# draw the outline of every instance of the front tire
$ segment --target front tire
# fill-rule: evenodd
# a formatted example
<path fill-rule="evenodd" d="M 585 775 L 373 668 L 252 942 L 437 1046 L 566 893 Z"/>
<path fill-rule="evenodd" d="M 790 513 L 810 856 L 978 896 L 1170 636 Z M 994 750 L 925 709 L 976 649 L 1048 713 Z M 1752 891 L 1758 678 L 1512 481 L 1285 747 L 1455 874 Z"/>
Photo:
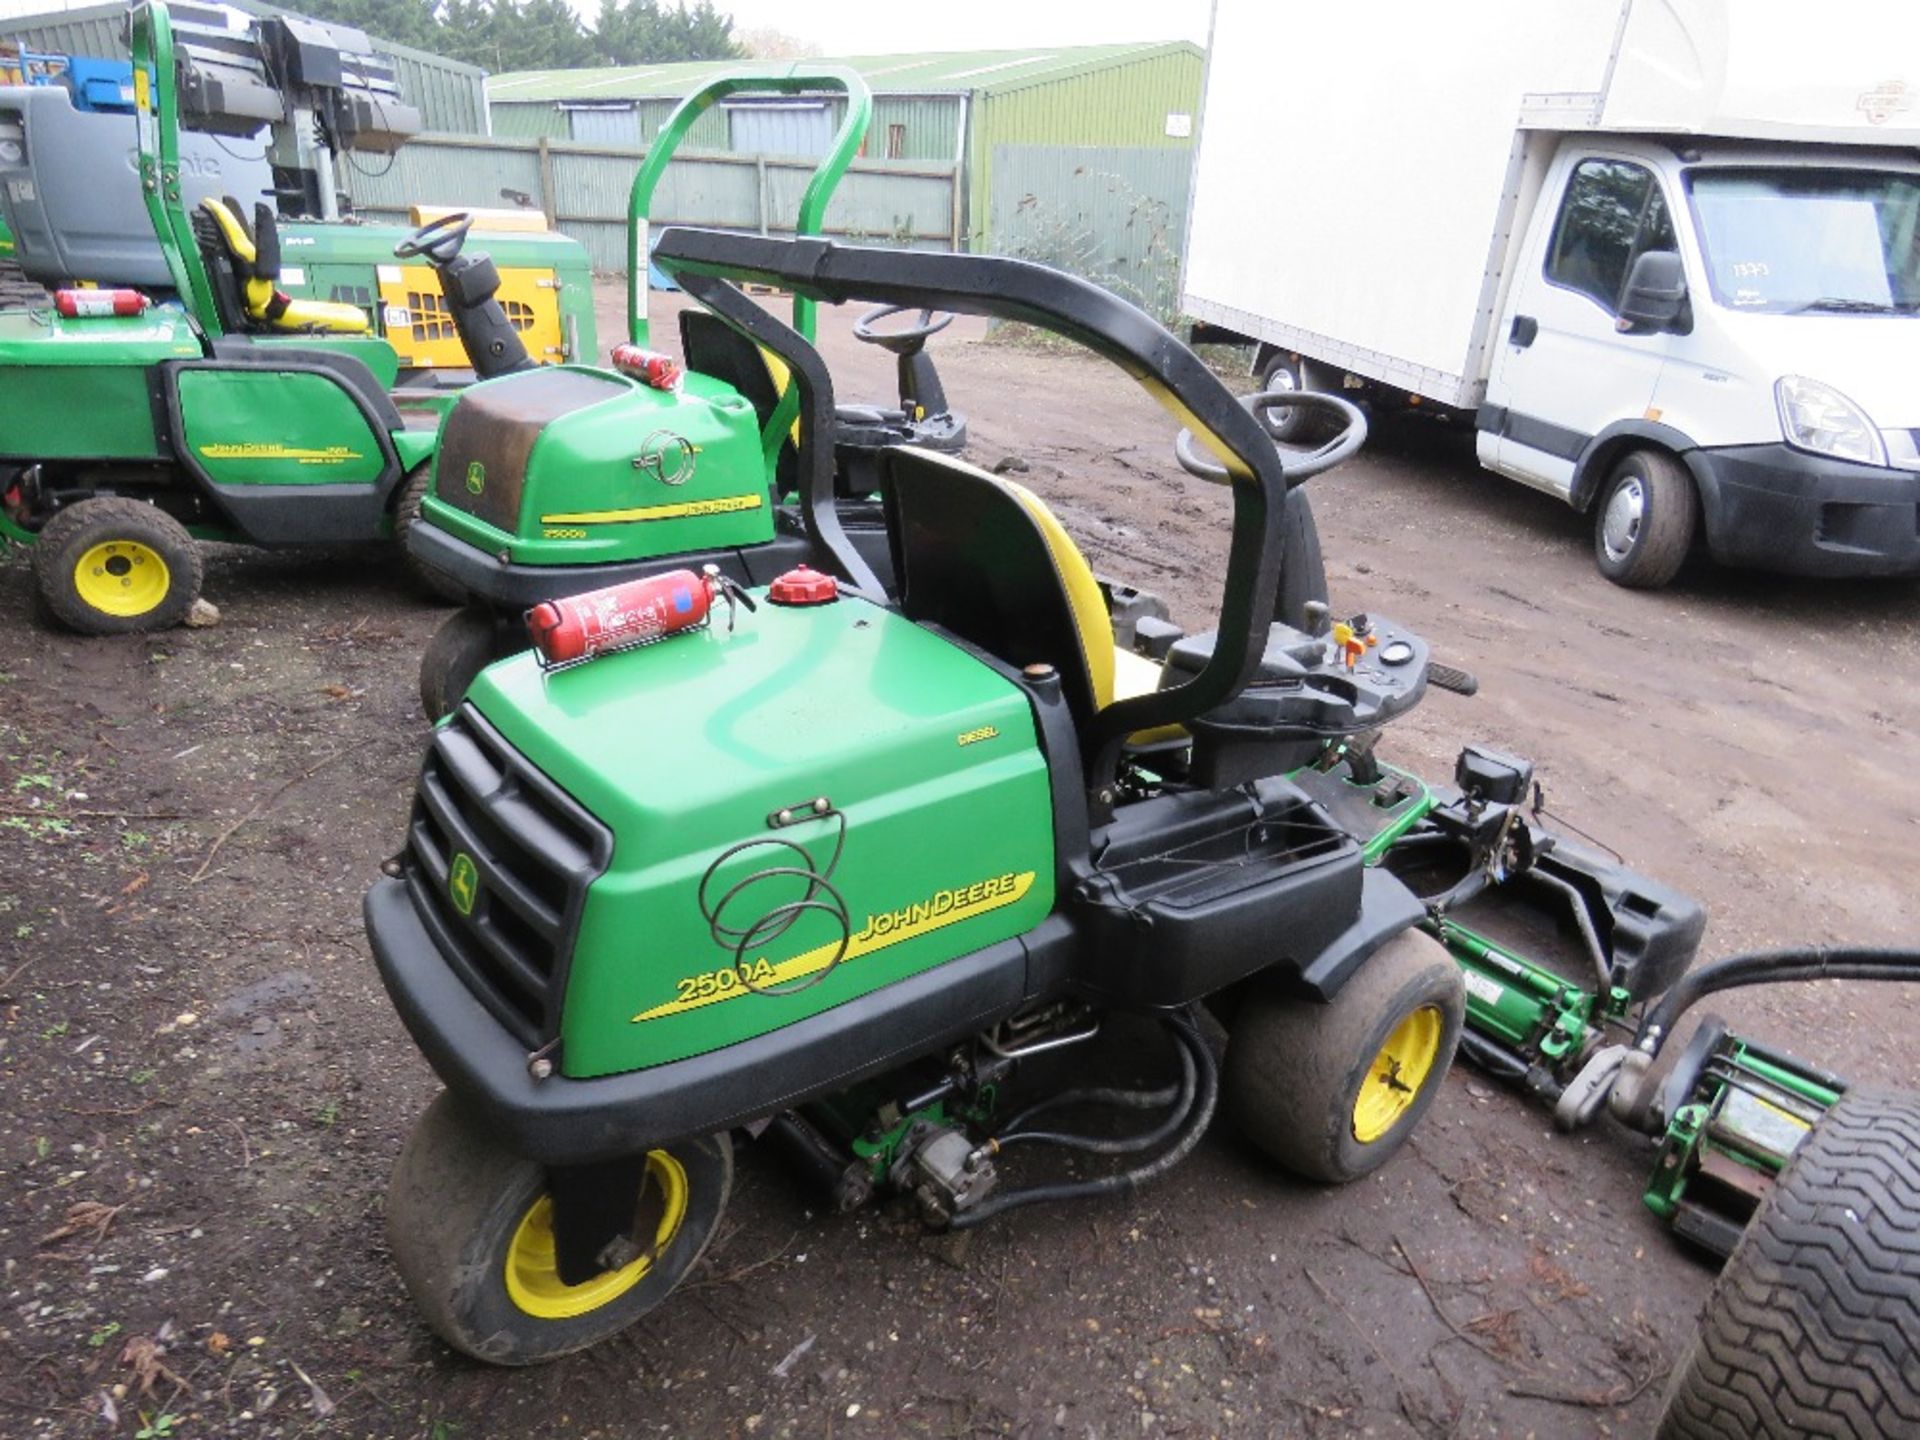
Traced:
<path fill-rule="evenodd" d="M 463 604 L 467 598 L 466 590 L 449 576 L 418 559 L 409 540 L 415 525 L 422 524 L 421 505 L 432 489 L 433 463 L 429 461 L 421 465 L 407 477 L 394 508 L 394 537 L 404 556 L 409 571 L 423 588 L 436 598 L 455 604 Z"/>
<path fill-rule="evenodd" d="M 1881 1440 L 1920 1435 L 1920 1095 L 1855 1090 L 1844 1095 L 1805 1138 L 1752 1217 L 1710 1296 L 1698 1334 L 1673 1374 L 1658 1440 L 1785 1440 L 1806 1435 Z"/>
<path fill-rule="evenodd" d="M 397 1269 L 430 1328 L 454 1349 L 489 1363 L 511 1366 L 533 1365 L 586 1347 L 616 1334 L 659 1304 L 698 1261 L 724 1213 L 732 1178 L 731 1143 L 724 1133 L 648 1151 L 648 1189 L 636 1211 L 634 1240 L 644 1253 L 626 1265 L 573 1287 L 561 1283 L 554 1266 L 550 1211 L 543 1167 L 505 1150 L 444 1091 L 420 1117 L 397 1162 L 387 1197 L 388 1236 Z"/>
<path fill-rule="evenodd" d="M 150 503 L 123 496 L 105 496 L 79 501 L 55 513 L 40 532 L 33 549 L 33 572 L 41 601 L 55 620 L 80 633 L 94 635 L 123 634 L 168 628 L 182 621 L 200 592 L 203 578 L 202 560 L 193 539 L 179 522 Z"/>
<path fill-rule="evenodd" d="M 490 613 L 475 606 L 464 606 L 448 617 L 436 631 L 422 655 L 419 676 L 421 703 L 426 718 L 434 722 L 457 707 L 479 672 L 509 651 L 503 650 L 495 620 Z"/>
<path fill-rule="evenodd" d="M 1692 547 L 1698 521 L 1698 498 L 1686 467 L 1672 455 L 1656 450 L 1638 450 L 1627 455 L 1613 471 L 1594 508 L 1596 565 L 1612 581 L 1627 588 L 1662 589 L 1678 575 Z"/>
<path fill-rule="evenodd" d="M 1332 1183 L 1355 1181 L 1383 1164 L 1404 1142 L 1435 1098 L 1454 1055 L 1465 1015 L 1465 990 L 1458 965 L 1439 942 L 1419 930 L 1407 930 L 1377 949 L 1326 1005 L 1290 996 L 1273 985 L 1256 983 L 1234 1010 L 1223 1072 L 1223 1093 L 1230 1112 L 1245 1135 L 1272 1159 L 1305 1178 Z"/>

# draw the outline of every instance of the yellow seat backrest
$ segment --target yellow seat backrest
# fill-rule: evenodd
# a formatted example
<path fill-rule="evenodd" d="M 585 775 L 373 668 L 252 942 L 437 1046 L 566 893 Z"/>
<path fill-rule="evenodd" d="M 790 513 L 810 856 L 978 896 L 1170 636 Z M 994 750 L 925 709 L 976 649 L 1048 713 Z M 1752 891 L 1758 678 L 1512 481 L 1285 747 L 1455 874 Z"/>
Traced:
<path fill-rule="evenodd" d="M 1108 605 L 1091 568 L 1079 548 L 1043 500 L 1025 487 L 1001 476 L 999 483 L 1019 500 L 1039 529 L 1069 604 L 1089 674 L 1096 709 L 1107 707 L 1115 697 L 1115 653 Z"/>
<path fill-rule="evenodd" d="M 242 293 L 241 297 L 248 319 L 283 330 L 351 334 L 365 333 L 370 327 L 366 313 L 353 305 L 288 297 L 277 290 L 273 278 L 254 273 L 258 260 L 258 246 L 244 222 L 224 203 L 209 196 L 200 202 L 202 209 L 212 218 L 231 257 Z"/>

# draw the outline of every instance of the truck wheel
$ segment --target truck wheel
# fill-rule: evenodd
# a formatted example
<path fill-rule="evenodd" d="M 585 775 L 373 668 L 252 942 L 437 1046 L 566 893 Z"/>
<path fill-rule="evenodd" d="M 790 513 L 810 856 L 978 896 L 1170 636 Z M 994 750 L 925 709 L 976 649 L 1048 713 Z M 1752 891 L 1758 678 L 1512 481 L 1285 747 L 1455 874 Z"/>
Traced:
<path fill-rule="evenodd" d="M 1326 1005 L 1292 997 L 1270 983 L 1256 983 L 1241 1000 L 1233 1016 L 1223 1072 L 1223 1093 L 1231 1113 L 1246 1136 L 1268 1156 L 1303 1177 L 1338 1184 L 1358 1179 L 1378 1167 L 1400 1147 L 1436 1095 L 1455 1052 L 1465 1014 L 1465 991 L 1459 968 L 1439 941 L 1410 929 L 1375 951 Z"/>
<path fill-rule="evenodd" d="M 429 720 L 436 720 L 456 709 L 479 672 L 502 655 L 497 639 L 495 622 L 490 613 L 475 606 L 463 606 L 444 621 L 431 639 L 422 656 L 419 678 L 422 709 Z"/>
<path fill-rule="evenodd" d="M 723 1133 L 648 1151 L 648 1180 L 635 1216 L 635 1238 L 645 1253 L 627 1264 L 572 1287 L 559 1280 L 542 1166 L 508 1153 L 444 1091 L 426 1110 L 402 1149 L 386 1197 L 388 1238 L 397 1268 L 429 1327 L 454 1349 L 492 1364 L 531 1365 L 590 1346 L 630 1325 L 661 1302 L 698 1261 L 724 1213 L 732 1178 L 731 1140 Z"/>
<path fill-rule="evenodd" d="M 1661 451 L 1640 450 L 1629 453 L 1613 471 L 1595 506 L 1595 554 L 1600 571 L 1616 583 L 1629 588 L 1660 589 L 1673 581 L 1691 550 L 1697 523 L 1698 500 L 1690 477 L 1681 461 Z"/>
<path fill-rule="evenodd" d="M 1308 439 L 1317 413 L 1299 409 L 1276 409 L 1263 412 L 1260 418 L 1267 432 L 1276 442 L 1298 442 Z M 1267 392 L 1303 390 L 1307 388 L 1301 363 L 1286 353 L 1280 352 L 1271 356 L 1260 372 L 1261 390 Z"/>
<path fill-rule="evenodd" d="M 1920 1435 L 1920 1100 L 1920 1095 L 1855 1090 L 1843 1096 L 1804 1139 L 1757 1209 L 1716 1284 L 1694 1341 L 1674 1373 L 1658 1435 L 1661 1440 L 1777 1440 L 1810 1435 L 1880 1440 Z"/>
<path fill-rule="evenodd" d="M 176 519 L 146 502 L 118 495 L 83 500 L 58 511 L 41 530 L 33 548 L 33 568 L 39 595 L 49 613 L 61 623 L 84 634 L 104 635 L 163 629 L 181 622 L 200 591 L 203 577 L 202 560 L 192 538 Z"/>
<path fill-rule="evenodd" d="M 421 465 L 407 477 L 394 510 L 394 538 L 401 548 L 409 570 L 423 587 L 435 597 L 456 604 L 465 604 L 467 591 L 449 576 L 418 559 L 409 541 L 412 529 L 421 520 L 421 503 L 432 488 L 433 464 L 430 460 Z"/>

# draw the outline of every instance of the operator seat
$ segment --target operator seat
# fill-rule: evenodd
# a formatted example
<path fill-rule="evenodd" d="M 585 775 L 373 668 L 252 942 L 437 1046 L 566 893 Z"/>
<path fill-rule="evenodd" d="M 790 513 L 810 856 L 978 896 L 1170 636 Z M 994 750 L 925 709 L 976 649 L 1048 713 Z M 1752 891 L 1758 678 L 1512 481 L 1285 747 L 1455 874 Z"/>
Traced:
<path fill-rule="evenodd" d="M 1084 556 L 1045 503 L 1024 487 L 945 454 L 916 448 L 894 447 L 882 453 L 883 489 L 899 578 L 902 612 L 912 620 L 937 624 L 1015 667 L 1045 662 L 1057 670 L 1070 711 L 1081 727 L 1113 701 L 1156 689 L 1163 667 L 1114 644 L 1109 607 Z"/>
<path fill-rule="evenodd" d="M 271 206 L 257 204 L 252 228 L 247 225 L 239 202 L 228 196 L 223 202 L 209 197 L 202 200 L 199 209 L 208 219 L 221 253 L 208 259 L 211 268 L 223 260 L 231 274 L 231 298 L 239 314 L 221 316 L 230 328 L 330 334 L 366 334 L 371 327 L 367 314 L 355 305 L 291 298 L 275 286 L 281 272 L 278 227 Z"/>

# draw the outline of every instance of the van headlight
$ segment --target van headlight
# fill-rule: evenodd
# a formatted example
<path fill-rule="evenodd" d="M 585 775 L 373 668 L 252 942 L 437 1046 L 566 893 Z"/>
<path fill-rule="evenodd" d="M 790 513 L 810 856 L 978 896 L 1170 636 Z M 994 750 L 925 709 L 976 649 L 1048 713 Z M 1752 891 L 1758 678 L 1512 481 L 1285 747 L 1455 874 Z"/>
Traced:
<path fill-rule="evenodd" d="M 1880 436 L 1863 410 L 1831 386 L 1803 377 L 1789 375 L 1776 381 L 1775 393 L 1784 439 L 1790 445 L 1816 454 L 1877 465 L 1887 465 L 1886 452 Z"/>

